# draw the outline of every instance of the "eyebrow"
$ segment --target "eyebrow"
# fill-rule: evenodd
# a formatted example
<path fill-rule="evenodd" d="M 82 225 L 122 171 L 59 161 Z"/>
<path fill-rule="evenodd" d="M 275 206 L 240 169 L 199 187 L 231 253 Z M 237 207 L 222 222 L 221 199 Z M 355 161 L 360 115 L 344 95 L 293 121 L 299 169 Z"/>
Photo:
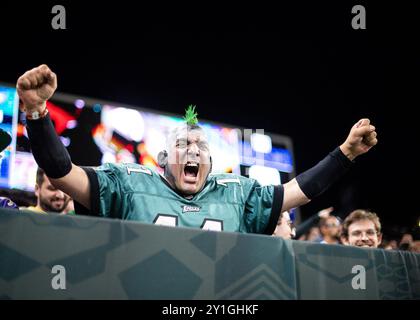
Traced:
<path fill-rule="evenodd" d="M 175 139 L 175 142 L 184 141 L 190 142 L 194 140 L 193 139 L 189 138 L 182 137 L 180 138 Z M 207 144 L 208 146 L 208 141 L 204 139 L 201 139 L 200 137 L 196 140 L 195 141 L 198 143 Z"/>
<path fill-rule="evenodd" d="M 360 229 L 358 230 L 354 230 L 350 232 L 352 233 L 358 233 L 365 232 L 369 232 L 373 231 L 374 232 L 378 232 L 377 230 L 373 228 L 371 228 L 364 230 L 360 230 Z"/>

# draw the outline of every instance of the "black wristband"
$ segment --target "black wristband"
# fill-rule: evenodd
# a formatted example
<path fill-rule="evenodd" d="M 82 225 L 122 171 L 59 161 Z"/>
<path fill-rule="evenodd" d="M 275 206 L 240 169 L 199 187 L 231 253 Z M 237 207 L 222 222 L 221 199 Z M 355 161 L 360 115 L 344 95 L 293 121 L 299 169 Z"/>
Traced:
<path fill-rule="evenodd" d="M 39 167 L 43 169 L 48 177 L 57 179 L 66 175 L 71 171 L 72 165 L 70 155 L 60 140 L 56 133 L 49 114 L 44 117 L 36 120 L 31 120 L 27 119 L 26 126 L 33 155 Z"/>
<path fill-rule="evenodd" d="M 296 179 L 302 191 L 308 199 L 312 199 L 327 190 L 330 185 L 344 175 L 354 163 L 345 156 L 338 146 L 334 151 L 330 152 L 327 156 L 316 165 L 310 169 L 297 176 Z"/>

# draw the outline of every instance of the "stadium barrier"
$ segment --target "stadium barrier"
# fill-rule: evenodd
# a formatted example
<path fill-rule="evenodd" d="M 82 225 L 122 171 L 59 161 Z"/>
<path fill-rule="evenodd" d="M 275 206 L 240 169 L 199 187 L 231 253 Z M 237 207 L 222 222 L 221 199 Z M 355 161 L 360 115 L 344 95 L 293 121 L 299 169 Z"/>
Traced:
<path fill-rule="evenodd" d="M 420 299 L 420 255 L 407 252 L 355 248 L 336 245 L 326 245 L 300 241 L 288 241 L 270 236 L 208 231 L 150 225 L 137 222 L 78 216 L 42 215 L 34 213 L 0 209 L 0 299 L 211 299 L 225 300 L 262 299 Z"/>

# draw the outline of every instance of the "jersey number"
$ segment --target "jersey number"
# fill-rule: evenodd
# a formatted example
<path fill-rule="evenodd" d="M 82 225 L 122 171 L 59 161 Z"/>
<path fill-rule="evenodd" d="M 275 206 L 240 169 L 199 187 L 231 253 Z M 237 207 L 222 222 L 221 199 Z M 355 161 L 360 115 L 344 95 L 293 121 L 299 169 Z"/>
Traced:
<path fill-rule="evenodd" d="M 173 226 L 178 226 L 178 216 L 165 214 L 158 214 L 154 220 L 154 224 L 158 225 Z M 204 230 L 219 231 L 223 231 L 223 221 L 221 220 L 205 218 L 201 226 L 201 229 Z"/>

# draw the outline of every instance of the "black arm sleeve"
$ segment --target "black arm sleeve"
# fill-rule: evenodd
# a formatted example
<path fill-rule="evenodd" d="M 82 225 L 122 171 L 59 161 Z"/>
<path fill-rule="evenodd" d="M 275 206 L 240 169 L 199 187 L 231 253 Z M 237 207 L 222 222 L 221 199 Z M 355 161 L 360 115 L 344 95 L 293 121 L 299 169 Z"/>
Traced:
<path fill-rule="evenodd" d="M 98 179 L 96 173 L 94 169 L 89 167 L 81 167 L 86 173 L 89 180 L 90 190 L 90 210 L 81 204 L 75 201 L 74 202 L 76 214 L 81 215 L 99 216 L 100 207 L 99 194 L 99 186 Z"/>
<path fill-rule="evenodd" d="M 65 176 L 71 171 L 72 165 L 70 155 L 60 140 L 56 133 L 48 113 L 44 118 L 33 120 L 27 120 L 27 130 L 31 147 L 31 150 L 36 161 L 39 167 L 43 169 L 48 177 L 57 179 Z"/>
<path fill-rule="evenodd" d="M 300 188 L 308 199 L 312 199 L 327 190 L 330 185 L 337 180 L 347 172 L 354 162 L 350 160 L 344 155 L 339 147 L 338 147 L 316 165 L 310 169 L 300 174 L 296 178 Z"/>

